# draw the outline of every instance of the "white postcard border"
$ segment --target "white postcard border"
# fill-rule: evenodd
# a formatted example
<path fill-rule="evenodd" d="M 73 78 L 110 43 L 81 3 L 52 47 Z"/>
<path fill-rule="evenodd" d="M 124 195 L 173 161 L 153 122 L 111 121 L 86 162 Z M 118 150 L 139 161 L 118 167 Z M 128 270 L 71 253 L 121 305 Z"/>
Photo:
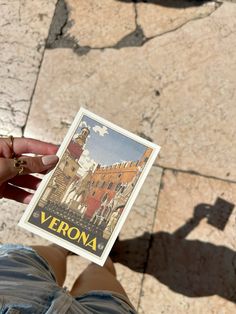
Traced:
<path fill-rule="evenodd" d="M 49 232 L 29 223 L 28 220 L 44 191 L 50 179 L 53 175 L 57 168 L 57 166 L 48 174 L 43 179 L 39 187 L 35 193 L 30 203 L 26 209 L 18 224 L 19 226 L 44 238 L 52 242 L 62 246 L 71 251 L 98 264 L 98 265 L 103 266 L 118 235 L 143 184 L 160 150 L 160 146 L 150 142 L 130 132 L 95 114 L 83 108 L 80 108 L 59 149 L 57 155 L 60 160 L 68 146 L 84 115 L 112 129 L 125 136 L 130 138 L 139 143 L 153 149 L 152 153 L 147 162 L 139 178 L 117 223 L 115 228 L 112 233 L 100 258 L 99 257 L 82 248 L 75 245 L 61 238 L 54 236 Z"/>

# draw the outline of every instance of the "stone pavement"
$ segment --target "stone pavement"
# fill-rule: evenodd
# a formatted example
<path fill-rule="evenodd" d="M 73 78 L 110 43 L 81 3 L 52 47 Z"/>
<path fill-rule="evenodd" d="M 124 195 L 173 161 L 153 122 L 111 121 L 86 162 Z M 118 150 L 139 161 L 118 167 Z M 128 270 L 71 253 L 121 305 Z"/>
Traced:
<path fill-rule="evenodd" d="M 161 153 L 148 177 L 120 235 L 121 254 L 116 265 L 118 276 L 139 313 L 219 313 L 230 314 L 235 312 L 236 290 L 236 166 L 234 138 L 236 131 L 236 18 L 236 0 L 216 1 L 158 0 L 142 1 L 120 0 L 58 0 L 16 0 L 8 1 L 0 0 L 0 64 L 0 112 L 1 134 L 32 137 L 57 143 L 61 141 L 80 105 L 135 133 L 162 145 Z M 48 243 L 48 242 L 20 229 L 16 225 L 26 206 L 1 199 L 0 242 Z M 70 285 L 74 277 L 88 263 L 73 255 L 68 262 L 72 268 L 66 283 Z"/>

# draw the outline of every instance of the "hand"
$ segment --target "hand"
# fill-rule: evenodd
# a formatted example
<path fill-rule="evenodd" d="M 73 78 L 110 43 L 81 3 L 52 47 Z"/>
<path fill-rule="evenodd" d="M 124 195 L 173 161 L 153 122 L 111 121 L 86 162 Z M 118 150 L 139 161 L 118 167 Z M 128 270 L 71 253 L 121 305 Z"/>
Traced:
<path fill-rule="evenodd" d="M 58 149 L 56 145 L 51 144 L 32 139 L 22 138 L 14 138 L 12 147 L 10 138 L 0 138 L 0 198 L 4 197 L 15 200 L 22 203 L 29 203 L 33 195 L 25 190 L 24 188 L 36 190 L 41 180 L 29 174 L 32 173 L 44 173 L 54 167 L 58 161 L 58 158 L 55 154 Z M 12 157 L 13 153 L 20 160 L 24 162 L 23 167 L 23 172 L 19 175 L 19 168 L 14 166 L 15 161 Z M 33 154 L 42 155 L 35 157 L 30 157 L 23 154 Z"/>

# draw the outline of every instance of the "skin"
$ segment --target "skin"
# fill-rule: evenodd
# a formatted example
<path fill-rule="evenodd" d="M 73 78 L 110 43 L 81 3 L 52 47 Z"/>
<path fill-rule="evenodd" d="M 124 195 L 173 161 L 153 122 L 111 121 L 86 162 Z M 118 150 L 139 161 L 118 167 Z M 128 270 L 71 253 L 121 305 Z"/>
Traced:
<path fill-rule="evenodd" d="M 33 173 L 44 173 L 44 172 L 52 169 L 57 163 L 58 159 L 52 164 L 45 166 L 42 161 L 42 156 L 49 155 L 55 155 L 58 146 L 32 139 L 15 138 L 13 142 L 13 147 L 11 147 L 11 140 L 2 138 L 0 140 L 0 199 L 1 197 L 12 199 L 19 202 L 28 204 L 32 198 L 32 194 L 21 188 L 27 188 L 35 191 L 42 180 L 31 175 Z M 13 152 L 20 160 L 24 160 L 25 164 L 23 174 L 18 175 L 19 170 L 14 165 L 14 160 L 12 157 Z M 31 157 L 24 155 L 29 153 L 39 155 L 41 156 Z"/>

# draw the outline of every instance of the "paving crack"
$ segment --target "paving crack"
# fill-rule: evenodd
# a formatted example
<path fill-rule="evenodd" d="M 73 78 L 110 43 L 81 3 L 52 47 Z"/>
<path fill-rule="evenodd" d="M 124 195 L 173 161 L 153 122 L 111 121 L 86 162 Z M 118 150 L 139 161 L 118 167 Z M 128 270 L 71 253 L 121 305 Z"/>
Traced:
<path fill-rule="evenodd" d="M 68 6 L 65 1 L 66 0 L 59 0 L 56 5 L 54 16 L 52 20 L 46 45 L 46 48 L 56 48 L 60 47 L 67 46 L 70 44 L 70 39 L 69 37 L 67 40 L 66 31 L 70 28 L 71 24 L 68 20 L 69 13 Z M 74 47 L 69 47 L 72 48 Z"/>
<path fill-rule="evenodd" d="M 130 47 L 141 47 L 151 40 L 168 34 L 176 31 L 184 26 L 189 23 L 197 20 L 206 18 L 210 16 L 223 4 L 224 0 L 220 1 L 214 1 L 215 7 L 213 11 L 208 14 L 195 17 L 179 25 L 175 28 L 170 30 L 150 37 L 146 37 L 142 28 L 138 23 L 138 18 L 137 1 L 133 1 L 133 4 L 135 12 L 135 21 L 136 27 L 134 31 L 129 34 L 125 36 L 114 45 L 109 45 L 102 47 L 83 46 L 79 45 L 78 40 L 72 36 L 67 34 L 68 29 L 73 25 L 73 21 L 69 21 L 69 7 L 65 0 L 59 0 L 57 3 L 54 16 L 52 21 L 46 46 L 47 49 L 66 48 L 72 49 L 74 53 L 80 56 L 88 54 L 92 50 L 97 50 L 102 51 L 106 49 L 120 49 Z"/>
<path fill-rule="evenodd" d="M 144 266 L 141 282 L 141 287 L 138 301 L 137 310 L 139 311 L 141 304 L 141 300 L 143 293 L 143 286 L 145 278 L 145 274 L 147 273 L 148 265 L 152 247 L 154 243 L 154 238 L 153 234 L 155 225 L 155 222 L 157 218 L 157 214 L 158 208 L 159 200 L 161 189 L 162 184 L 163 180 L 164 173 L 163 169 L 161 174 L 160 181 L 160 187 L 157 194 L 156 198 L 156 202 L 154 214 L 152 224 L 150 236 L 149 240 L 149 244 L 147 250 L 146 260 Z"/>
<path fill-rule="evenodd" d="M 143 45 L 146 40 L 143 29 L 142 29 L 141 25 L 138 24 L 138 14 L 137 5 L 135 1 L 133 4 L 133 5 L 135 13 L 135 24 L 136 26 L 134 31 L 129 34 L 125 36 L 114 45 L 107 48 L 114 49 L 119 49 L 127 47 L 139 47 L 143 46 Z"/>
<path fill-rule="evenodd" d="M 33 99 L 35 92 L 39 77 L 39 75 L 41 67 L 44 57 L 44 55 L 46 47 L 46 42 L 44 48 L 42 52 L 41 59 L 40 58 L 39 63 L 36 70 L 36 77 L 31 96 L 29 100 L 29 104 L 28 109 L 26 113 L 26 118 L 23 126 L 20 127 L 22 135 L 23 136 L 24 136 L 25 130 L 29 117 L 32 105 Z M 54 19 L 57 5 L 56 3 L 55 8 L 54 15 L 52 20 Z M 60 2 L 60 1 L 61 0 L 57 1 Z M 31 71 L 27 72 L 30 73 L 30 72 Z M 50 27 L 51 29 L 51 24 Z M 48 36 L 49 38 L 49 33 Z M 52 25 L 52 22 L 51 23 Z"/>
<path fill-rule="evenodd" d="M 177 168 L 169 167 L 164 166 L 158 163 L 156 163 L 152 166 L 157 167 L 163 169 L 164 173 L 167 170 L 172 171 L 172 172 L 177 174 L 178 172 L 181 173 L 186 173 L 186 174 L 198 176 L 203 177 L 209 179 L 211 179 L 221 181 L 228 183 L 236 184 L 236 180 L 225 179 L 223 178 L 217 177 L 212 175 L 208 175 L 191 169 L 187 170 Z M 227 176 L 230 174 L 228 173 L 225 175 Z"/>
<path fill-rule="evenodd" d="M 46 49 L 67 48 L 69 48 L 79 55 L 83 55 L 88 53 L 92 48 L 88 46 L 82 48 L 72 36 L 66 35 L 67 30 L 72 26 L 73 22 L 69 20 L 69 9 L 68 5 L 65 0 L 58 0 L 55 11 L 54 17 L 53 17 L 49 32 L 48 38 L 46 44 Z"/>
<path fill-rule="evenodd" d="M 146 38 L 146 39 L 145 43 L 155 38 L 160 37 L 165 35 L 176 31 L 180 29 L 186 25 L 192 22 L 203 19 L 210 17 L 223 3 L 223 2 L 218 1 L 214 1 L 215 7 L 213 11 L 203 16 L 200 16 L 202 15 L 193 18 L 177 26 L 177 27 L 162 33 L 156 35 L 151 37 Z"/>
<path fill-rule="evenodd" d="M 101 51 L 105 49 L 120 49 L 126 47 L 132 47 L 141 46 L 145 40 L 144 32 L 141 27 L 137 23 L 137 12 L 136 3 L 134 3 L 135 16 L 135 20 L 136 26 L 135 30 L 129 34 L 125 36 L 114 45 L 107 46 L 101 47 L 81 46 L 76 39 L 72 36 L 66 34 L 68 29 L 72 26 L 73 22 L 69 20 L 69 9 L 68 5 L 65 0 L 59 0 L 56 7 L 55 13 L 50 29 L 48 39 L 46 45 L 46 49 L 65 48 L 69 48 L 73 50 L 75 54 L 82 55 L 87 54 L 91 50 L 99 50 Z"/>
<path fill-rule="evenodd" d="M 151 142 L 154 142 L 152 138 L 146 135 L 145 133 L 141 132 L 137 132 L 136 134 L 141 137 Z"/>

